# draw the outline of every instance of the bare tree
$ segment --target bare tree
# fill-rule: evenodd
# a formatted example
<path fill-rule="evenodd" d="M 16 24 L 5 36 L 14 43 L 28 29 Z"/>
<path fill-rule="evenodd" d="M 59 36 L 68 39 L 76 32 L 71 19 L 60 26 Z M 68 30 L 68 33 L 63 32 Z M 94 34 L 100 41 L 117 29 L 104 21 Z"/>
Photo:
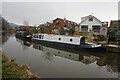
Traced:
<path fill-rule="evenodd" d="M 25 30 L 25 32 L 26 30 L 29 35 L 31 32 L 31 27 L 29 26 L 29 22 L 26 20 L 24 20 L 23 23 Z"/>
<path fill-rule="evenodd" d="M 29 26 L 29 22 L 26 20 L 24 20 L 23 23 L 24 26 Z"/>

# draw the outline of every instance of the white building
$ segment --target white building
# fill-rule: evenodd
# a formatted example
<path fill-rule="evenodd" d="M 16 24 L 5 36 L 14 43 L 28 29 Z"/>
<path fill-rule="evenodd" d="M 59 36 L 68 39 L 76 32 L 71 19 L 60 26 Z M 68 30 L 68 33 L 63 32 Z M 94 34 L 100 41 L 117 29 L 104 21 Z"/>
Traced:
<path fill-rule="evenodd" d="M 92 30 L 94 33 L 100 33 L 100 29 L 102 26 L 102 22 L 98 19 L 92 15 L 88 15 L 90 16 L 82 17 L 81 19 L 80 28 L 80 32 L 88 32 Z"/>
<path fill-rule="evenodd" d="M 108 22 L 102 22 L 102 27 L 100 29 L 100 34 L 106 36 L 107 36 L 108 28 Z"/>

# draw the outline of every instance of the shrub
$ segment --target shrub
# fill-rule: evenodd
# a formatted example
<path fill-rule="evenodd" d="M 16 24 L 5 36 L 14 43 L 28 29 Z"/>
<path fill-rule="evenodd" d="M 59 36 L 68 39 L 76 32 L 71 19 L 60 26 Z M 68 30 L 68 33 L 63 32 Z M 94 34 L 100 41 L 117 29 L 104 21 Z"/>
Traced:
<path fill-rule="evenodd" d="M 60 35 L 64 35 L 67 34 L 65 33 L 69 31 L 65 30 L 67 29 L 61 28 L 59 30 Z"/>
<path fill-rule="evenodd" d="M 72 28 L 68 31 L 69 33 L 69 35 L 73 35 L 75 33 L 75 29 L 73 28 Z"/>
<path fill-rule="evenodd" d="M 107 39 L 102 35 L 94 35 L 95 38 L 94 41 L 105 41 Z"/>

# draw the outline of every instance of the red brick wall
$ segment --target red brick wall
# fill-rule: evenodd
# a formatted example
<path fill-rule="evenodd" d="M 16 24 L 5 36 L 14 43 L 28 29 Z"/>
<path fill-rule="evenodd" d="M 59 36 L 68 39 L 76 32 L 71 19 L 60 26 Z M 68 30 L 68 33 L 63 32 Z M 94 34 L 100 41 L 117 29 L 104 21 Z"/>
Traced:
<path fill-rule="evenodd" d="M 55 28 L 59 28 L 64 27 L 64 22 L 63 22 L 60 20 L 54 20 L 53 23 L 53 27 Z"/>

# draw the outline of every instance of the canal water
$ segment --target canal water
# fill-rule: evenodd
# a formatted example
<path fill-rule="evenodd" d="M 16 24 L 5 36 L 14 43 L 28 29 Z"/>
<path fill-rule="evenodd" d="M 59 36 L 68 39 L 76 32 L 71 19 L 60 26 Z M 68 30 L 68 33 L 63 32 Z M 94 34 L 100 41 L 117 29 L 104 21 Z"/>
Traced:
<path fill-rule="evenodd" d="M 0 45 L 2 49 L 6 54 L 9 58 L 14 59 L 16 63 L 21 64 L 27 64 L 30 66 L 30 70 L 34 73 L 43 78 L 118 78 L 118 75 L 120 71 L 120 64 L 119 62 L 120 54 L 107 52 L 94 52 L 77 50 L 73 50 L 65 48 L 54 47 L 43 45 L 33 43 L 22 40 L 15 37 L 14 34 L 6 33 L 2 33 L 2 44 Z"/>

